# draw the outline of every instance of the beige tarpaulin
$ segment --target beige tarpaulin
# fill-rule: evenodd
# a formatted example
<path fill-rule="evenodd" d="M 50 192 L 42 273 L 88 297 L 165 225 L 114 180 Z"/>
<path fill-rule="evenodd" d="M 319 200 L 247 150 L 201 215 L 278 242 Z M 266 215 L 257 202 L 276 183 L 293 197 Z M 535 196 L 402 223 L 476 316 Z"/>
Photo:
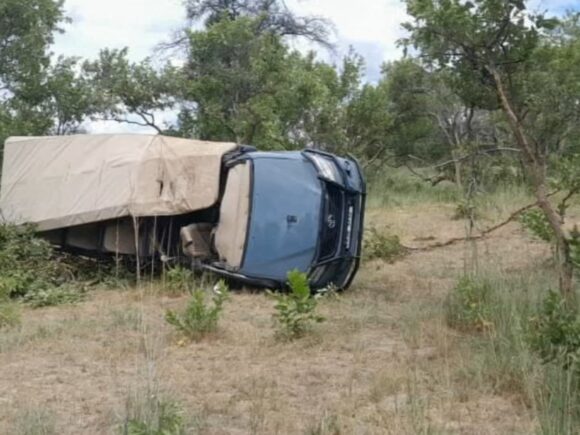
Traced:
<path fill-rule="evenodd" d="M 128 216 L 153 216 L 181 214 L 210 207 L 218 201 L 221 161 L 224 154 L 237 148 L 234 143 L 215 143 L 162 136 L 125 134 L 121 135 L 85 135 L 42 137 L 11 137 L 5 143 L 0 198 L 0 210 L 5 221 L 18 224 L 29 222 L 38 225 L 39 230 L 47 230 Z"/>

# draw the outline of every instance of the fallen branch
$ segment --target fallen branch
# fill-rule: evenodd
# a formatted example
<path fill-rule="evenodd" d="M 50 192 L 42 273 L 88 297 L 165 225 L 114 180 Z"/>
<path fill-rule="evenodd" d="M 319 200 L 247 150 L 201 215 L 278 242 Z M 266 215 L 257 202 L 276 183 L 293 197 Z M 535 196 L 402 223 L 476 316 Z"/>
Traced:
<path fill-rule="evenodd" d="M 440 242 L 423 247 L 415 247 L 403 246 L 403 248 L 410 251 L 419 252 L 429 251 L 435 249 L 450 246 L 460 242 L 480 240 L 497 230 L 505 226 L 514 220 L 526 211 L 539 205 L 536 201 L 523 207 L 515 211 L 505 220 L 482 231 L 480 234 L 468 237 L 458 237 L 450 239 L 444 242 Z M 547 197 L 550 197 L 560 192 L 558 191 L 560 190 L 549 193 Z"/>

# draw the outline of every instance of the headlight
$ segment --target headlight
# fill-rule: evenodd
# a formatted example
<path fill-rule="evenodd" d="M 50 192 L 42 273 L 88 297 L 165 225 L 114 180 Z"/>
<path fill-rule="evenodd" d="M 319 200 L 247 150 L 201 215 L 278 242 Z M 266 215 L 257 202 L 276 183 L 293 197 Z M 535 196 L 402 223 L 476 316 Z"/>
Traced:
<path fill-rule="evenodd" d="M 317 154 L 311 153 L 309 156 L 317 168 L 319 175 L 323 178 L 336 183 L 342 184 L 343 180 L 340 172 L 333 160 L 324 156 Z"/>

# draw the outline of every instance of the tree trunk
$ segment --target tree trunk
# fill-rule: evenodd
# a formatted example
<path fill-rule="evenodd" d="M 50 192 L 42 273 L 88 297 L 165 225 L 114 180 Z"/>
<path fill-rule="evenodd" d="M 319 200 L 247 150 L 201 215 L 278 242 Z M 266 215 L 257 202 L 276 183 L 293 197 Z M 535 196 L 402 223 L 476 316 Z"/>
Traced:
<path fill-rule="evenodd" d="M 460 156 L 460 152 L 456 150 L 453 150 L 451 154 L 454 161 L 455 181 L 456 184 L 459 189 L 462 189 L 463 185 L 462 180 L 462 164 L 460 160 L 459 161 Z"/>
<path fill-rule="evenodd" d="M 531 179 L 538 205 L 546 217 L 555 235 L 557 246 L 559 273 L 559 288 L 562 295 L 568 300 L 574 299 L 574 284 L 573 280 L 574 270 L 570 255 L 570 249 L 569 238 L 558 213 L 548 198 L 546 176 L 546 166 L 543 156 L 532 147 L 526 135 L 523 127 L 512 106 L 500 75 L 494 66 L 487 68 L 493 76 L 497 93 L 501 104 L 502 109 L 507 117 L 510 127 L 515 137 L 517 145 L 522 150 L 523 163 Z"/>

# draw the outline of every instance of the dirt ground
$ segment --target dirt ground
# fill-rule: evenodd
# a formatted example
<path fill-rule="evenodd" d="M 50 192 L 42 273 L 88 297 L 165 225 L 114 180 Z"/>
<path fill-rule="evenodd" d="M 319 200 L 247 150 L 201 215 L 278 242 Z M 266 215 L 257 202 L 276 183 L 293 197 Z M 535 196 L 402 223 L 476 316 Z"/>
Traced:
<path fill-rule="evenodd" d="M 183 307 L 188 297 L 172 298 L 158 294 L 148 283 L 137 289 L 94 292 L 85 303 L 34 310 L 24 310 L 21 329 L 0 332 L 0 434 L 18 433 L 25 419 L 52 415 L 59 434 L 100 434 L 117 433 L 132 399 L 159 394 L 180 403 L 192 433 L 219 434 L 310 434 L 457 433 L 468 434 L 531 433 L 536 423 L 529 408 L 516 397 L 473 386 L 466 378 L 467 357 L 459 334 L 447 328 L 440 309 L 444 298 L 465 266 L 466 250 L 473 251 L 471 246 L 460 244 L 427 252 L 414 252 L 392 265 L 377 260 L 363 265 L 354 286 L 344 294 L 323 300 L 319 307 L 327 321 L 317 326 L 312 335 L 288 344 L 275 339 L 272 325 L 273 301 L 260 292 L 241 291 L 233 294 L 224 311 L 218 334 L 200 343 L 186 344 L 163 320 L 165 309 Z M 450 219 L 452 206 L 428 205 L 368 211 L 370 224 L 399 233 L 405 246 L 420 246 L 464 234 L 464 222 Z M 526 236 L 517 224 L 510 224 L 476 246 L 478 259 L 509 272 L 534 266 L 548 257 L 548 248 Z M 496 238 L 510 243 L 493 243 Z"/>

